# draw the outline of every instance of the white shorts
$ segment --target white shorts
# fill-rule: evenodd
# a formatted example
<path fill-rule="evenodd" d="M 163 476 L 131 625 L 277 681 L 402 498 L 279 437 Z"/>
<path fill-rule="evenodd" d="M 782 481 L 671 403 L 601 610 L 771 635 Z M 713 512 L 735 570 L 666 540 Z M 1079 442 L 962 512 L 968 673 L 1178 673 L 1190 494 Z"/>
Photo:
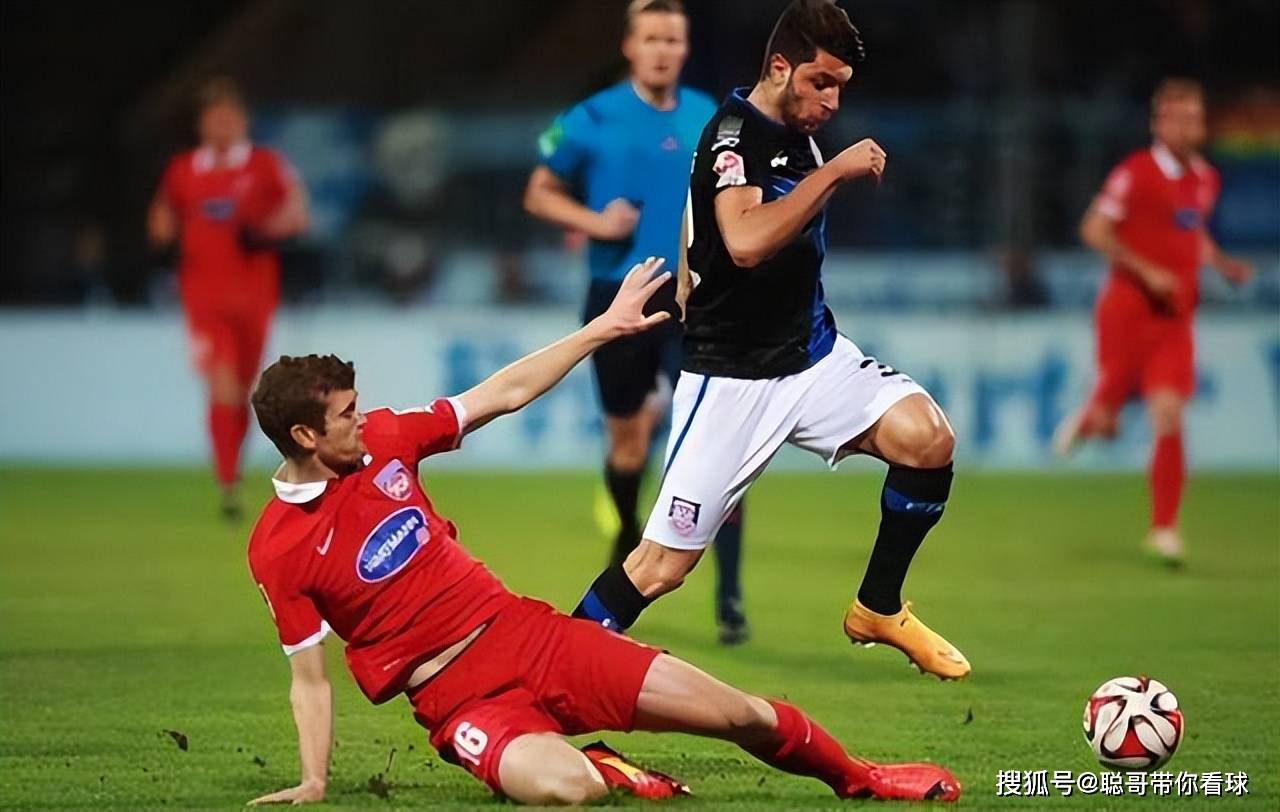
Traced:
<path fill-rule="evenodd" d="M 710 542 L 727 516 L 785 442 L 819 455 L 833 468 L 849 453 L 841 448 L 874 425 L 891 406 L 908 395 L 928 393 L 909 377 L 863 354 L 853 342 L 841 335 L 830 354 L 808 369 L 791 376 L 769 379 L 735 379 L 682 372 L 675 391 L 662 485 L 643 537 L 676 549 L 702 549 Z"/>

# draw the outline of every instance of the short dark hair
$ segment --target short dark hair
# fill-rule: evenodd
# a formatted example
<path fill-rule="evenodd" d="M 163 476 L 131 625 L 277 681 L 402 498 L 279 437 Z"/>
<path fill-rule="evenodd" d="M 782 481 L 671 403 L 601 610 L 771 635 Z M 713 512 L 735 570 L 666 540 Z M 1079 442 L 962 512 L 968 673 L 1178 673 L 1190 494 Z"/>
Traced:
<path fill-rule="evenodd" d="M 783 12 L 774 28 L 765 51 L 760 78 L 767 78 L 771 56 L 779 53 L 794 67 L 814 60 L 819 48 L 851 66 L 864 60 L 865 50 L 859 31 L 850 20 L 846 12 L 835 5 L 833 0 L 794 0 Z"/>
<path fill-rule="evenodd" d="M 631 0 L 627 8 L 625 34 L 630 34 L 635 20 L 639 15 L 647 13 L 669 13 L 687 16 L 682 0 Z"/>
<path fill-rule="evenodd" d="M 197 92 L 196 103 L 198 111 L 203 111 L 209 107 L 224 103 L 233 104 L 239 107 L 245 107 L 244 97 L 236 81 L 228 76 L 216 76 L 209 79 L 202 84 Z"/>
<path fill-rule="evenodd" d="M 1183 77 L 1167 77 L 1158 84 L 1152 96 L 1151 107 L 1152 116 L 1158 115 L 1162 106 L 1168 102 L 1192 98 L 1205 99 L 1205 92 L 1202 83 L 1195 79 Z"/>
<path fill-rule="evenodd" d="M 321 398 L 331 392 L 353 389 L 355 373 L 353 364 L 333 355 L 311 355 L 298 357 L 282 356 L 263 372 L 252 395 L 251 402 L 260 428 L 285 457 L 301 457 L 305 451 L 292 439 L 291 428 L 296 425 L 306 425 L 324 434 L 326 405 Z"/>

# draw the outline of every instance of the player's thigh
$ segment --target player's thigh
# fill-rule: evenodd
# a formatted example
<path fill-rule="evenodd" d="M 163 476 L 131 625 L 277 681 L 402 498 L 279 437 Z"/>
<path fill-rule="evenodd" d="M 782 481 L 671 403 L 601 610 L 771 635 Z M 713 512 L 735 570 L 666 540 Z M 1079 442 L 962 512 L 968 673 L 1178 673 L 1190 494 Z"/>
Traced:
<path fill-rule="evenodd" d="M 563 733 L 572 735 L 609 730 L 627 731 L 633 729 L 637 700 L 654 660 L 662 654 L 659 650 L 607 629 L 591 621 L 572 618 L 557 612 L 546 615 L 536 622 L 549 628 L 542 654 L 545 665 L 526 677 L 542 709 L 549 713 Z"/>
<path fill-rule="evenodd" d="M 659 732 L 680 732 L 738 740 L 754 731 L 769 731 L 775 723 L 775 715 L 768 702 L 725 683 L 684 661 L 664 653 L 653 662 L 637 700 L 635 722 L 635 729 Z"/>
<path fill-rule="evenodd" d="M 807 372 L 812 378 L 799 420 L 789 441 L 821 457 L 833 467 L 846 456 L 861 450 L 855 445 L 895 405 L 914 395 L 922 396 L 929 404 L 933 403 L 924 389 L 907 375 L 888 364 L 866 355 L 849 339 L 840 336 L 830 354 Z"/>
<path fill-rule="evenodd" d="M 607 793 L 607 785 L 583 753 L 571 745 L 559 735 L 546 733 L 520 735 L 509 743 L 502 754 L 498 767 L 497 784 L 502 794 L 520 803 L 543 805 L 550 804 L 577 805 L 596 799 Z"/>
<path fill-rule="evenodd" d="M 1091 420 L 1113 424 L 1118 411 L 1140 390 L 1143 369 L 1149 357 L 1148 338 L 1150 316 L 1145 316 L 1131 308 L 1104 301 L 1099 304 L 1095 316 L 1095 359 L 1097 375 L 1088 403 Z"/>
<path fill-rule="evenodd" d="M 614 340 L 603 346 L 592 355 L 592 367 L 602 410 L 606 416 L 626 418 L 636 415 L 642 411 L 647 397 L 655 388 L 656 378 L 652 372 L 646 375 L 641 368 L 645 354 L 642 335 L 633 335 Z"/>
<path fill-rule="evenodd" d="M 1195 384 L 1194 359 L 1194 347 L 1191 323 L 1187 320 L 1177 320 L 1164 325 L 1149 354 L 1144 360 L 1141 371 L 1141 387 L 1144 398 L 1150 403 L 1156 393 L 1167 393 L 1163 399 L 1166 410 L 1173 394 L 1184 402 L 1194 394 Z"/>
<path fill-rule="evenodd" d="M 531 734 L 560 734 L 560 726 L 551 716 L 538 707 L 537 699 L 531 691 L 524 689 L 514 689 L 470 703 L 453 714 L 432 732 L 431 742 L 444 760 L 459 765 L 496 792 L 504 792 L 501 769 L 506 752 L 512 743 Z"/>
<path fill-rule="evenodd" d="M 682 373 L 673 398 L 670 433 L 665 457 L 662 485 L 643 534 L 646 539 L 676 550 L 700 550 L 710 542 L 724 519 L 771 460 L 793 429 L 803 391 L 794 385 L 794 378 L 759 380 L 733 379 Z"/>
<path fill-rule="evenodd" d="M 841 448 L 841 453 L 863 453 L 872 455 L 890 463 L 917 468 L 939 468 L 951 462 L 954 449 L 954 435 L 946 415 L 930 396 L 922 392 L 914 392 L 895 402 L 866 432 Z"/>
<path fill-rule="evenodd" d="M 247 314 L 239 323 L 236 338 L 236 370 L 237 380 L 247 388 L 256 379 L 261 367 L 262 357 L 274 317 L 274 307 L 260 307 Z"/>
<path fill-rule="evenodd" d="M 236 369 L 238 353 L 237 326 L 233 317 L 217 308 L 196 303 L 183 307 L 188 336 L 190 357 L 194 368 L 206 382 L 212 399 L 218 402 L 239 402 Z"/>

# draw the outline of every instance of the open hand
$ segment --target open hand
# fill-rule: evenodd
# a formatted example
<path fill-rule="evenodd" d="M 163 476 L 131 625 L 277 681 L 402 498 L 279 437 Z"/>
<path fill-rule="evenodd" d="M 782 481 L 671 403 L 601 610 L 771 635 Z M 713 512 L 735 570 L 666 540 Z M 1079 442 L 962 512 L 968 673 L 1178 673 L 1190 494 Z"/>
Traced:
<path fill-rule="evenodd" d="M 322 801 L 325 794 L 325 787 L 318 784 L 305 782 L 297 786 L 265 795 L 248 802 L 247 805 L 278 804 L 287 804 L 298 805 Z"/>
<path fill-rule="evenodd" d="M 646 303 L 671 277 L 671 273 L 666 271 L 657 274 L 663 263 L 664 259 L 651 257 L 645 261 L 634 266 L 627 275 L 609 308 L 599 319 L 611 338 L 639 333 L 664 322 L 672 315 L 668 312 L 662 311 L 646 316 L 643 311 Z"/>

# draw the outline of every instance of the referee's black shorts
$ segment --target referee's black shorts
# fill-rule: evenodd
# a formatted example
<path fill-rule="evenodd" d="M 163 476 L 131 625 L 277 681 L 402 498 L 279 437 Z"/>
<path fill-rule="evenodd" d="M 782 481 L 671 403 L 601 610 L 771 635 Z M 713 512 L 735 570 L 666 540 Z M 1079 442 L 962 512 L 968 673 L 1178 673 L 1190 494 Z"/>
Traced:
<path fill-rule="evenodd" d="M 595 351 L 592 357 L 592 364 L 603 410 L 608 417 L 629 417 L 642 409 L 647 397 L 657 389 L 659 375 L 666 375 L 673 388 L 679 375 L 681 359 L 681 327 L 674 318 L 651 330 L 614 340 Z M 593 280 L 589 288 L 583 314 L 584 324 L 607 310 L 619 288 L 620 282 Z M 664 296 L 661 290 L 645 312 L 666 309 L 659 302 Z"/>

